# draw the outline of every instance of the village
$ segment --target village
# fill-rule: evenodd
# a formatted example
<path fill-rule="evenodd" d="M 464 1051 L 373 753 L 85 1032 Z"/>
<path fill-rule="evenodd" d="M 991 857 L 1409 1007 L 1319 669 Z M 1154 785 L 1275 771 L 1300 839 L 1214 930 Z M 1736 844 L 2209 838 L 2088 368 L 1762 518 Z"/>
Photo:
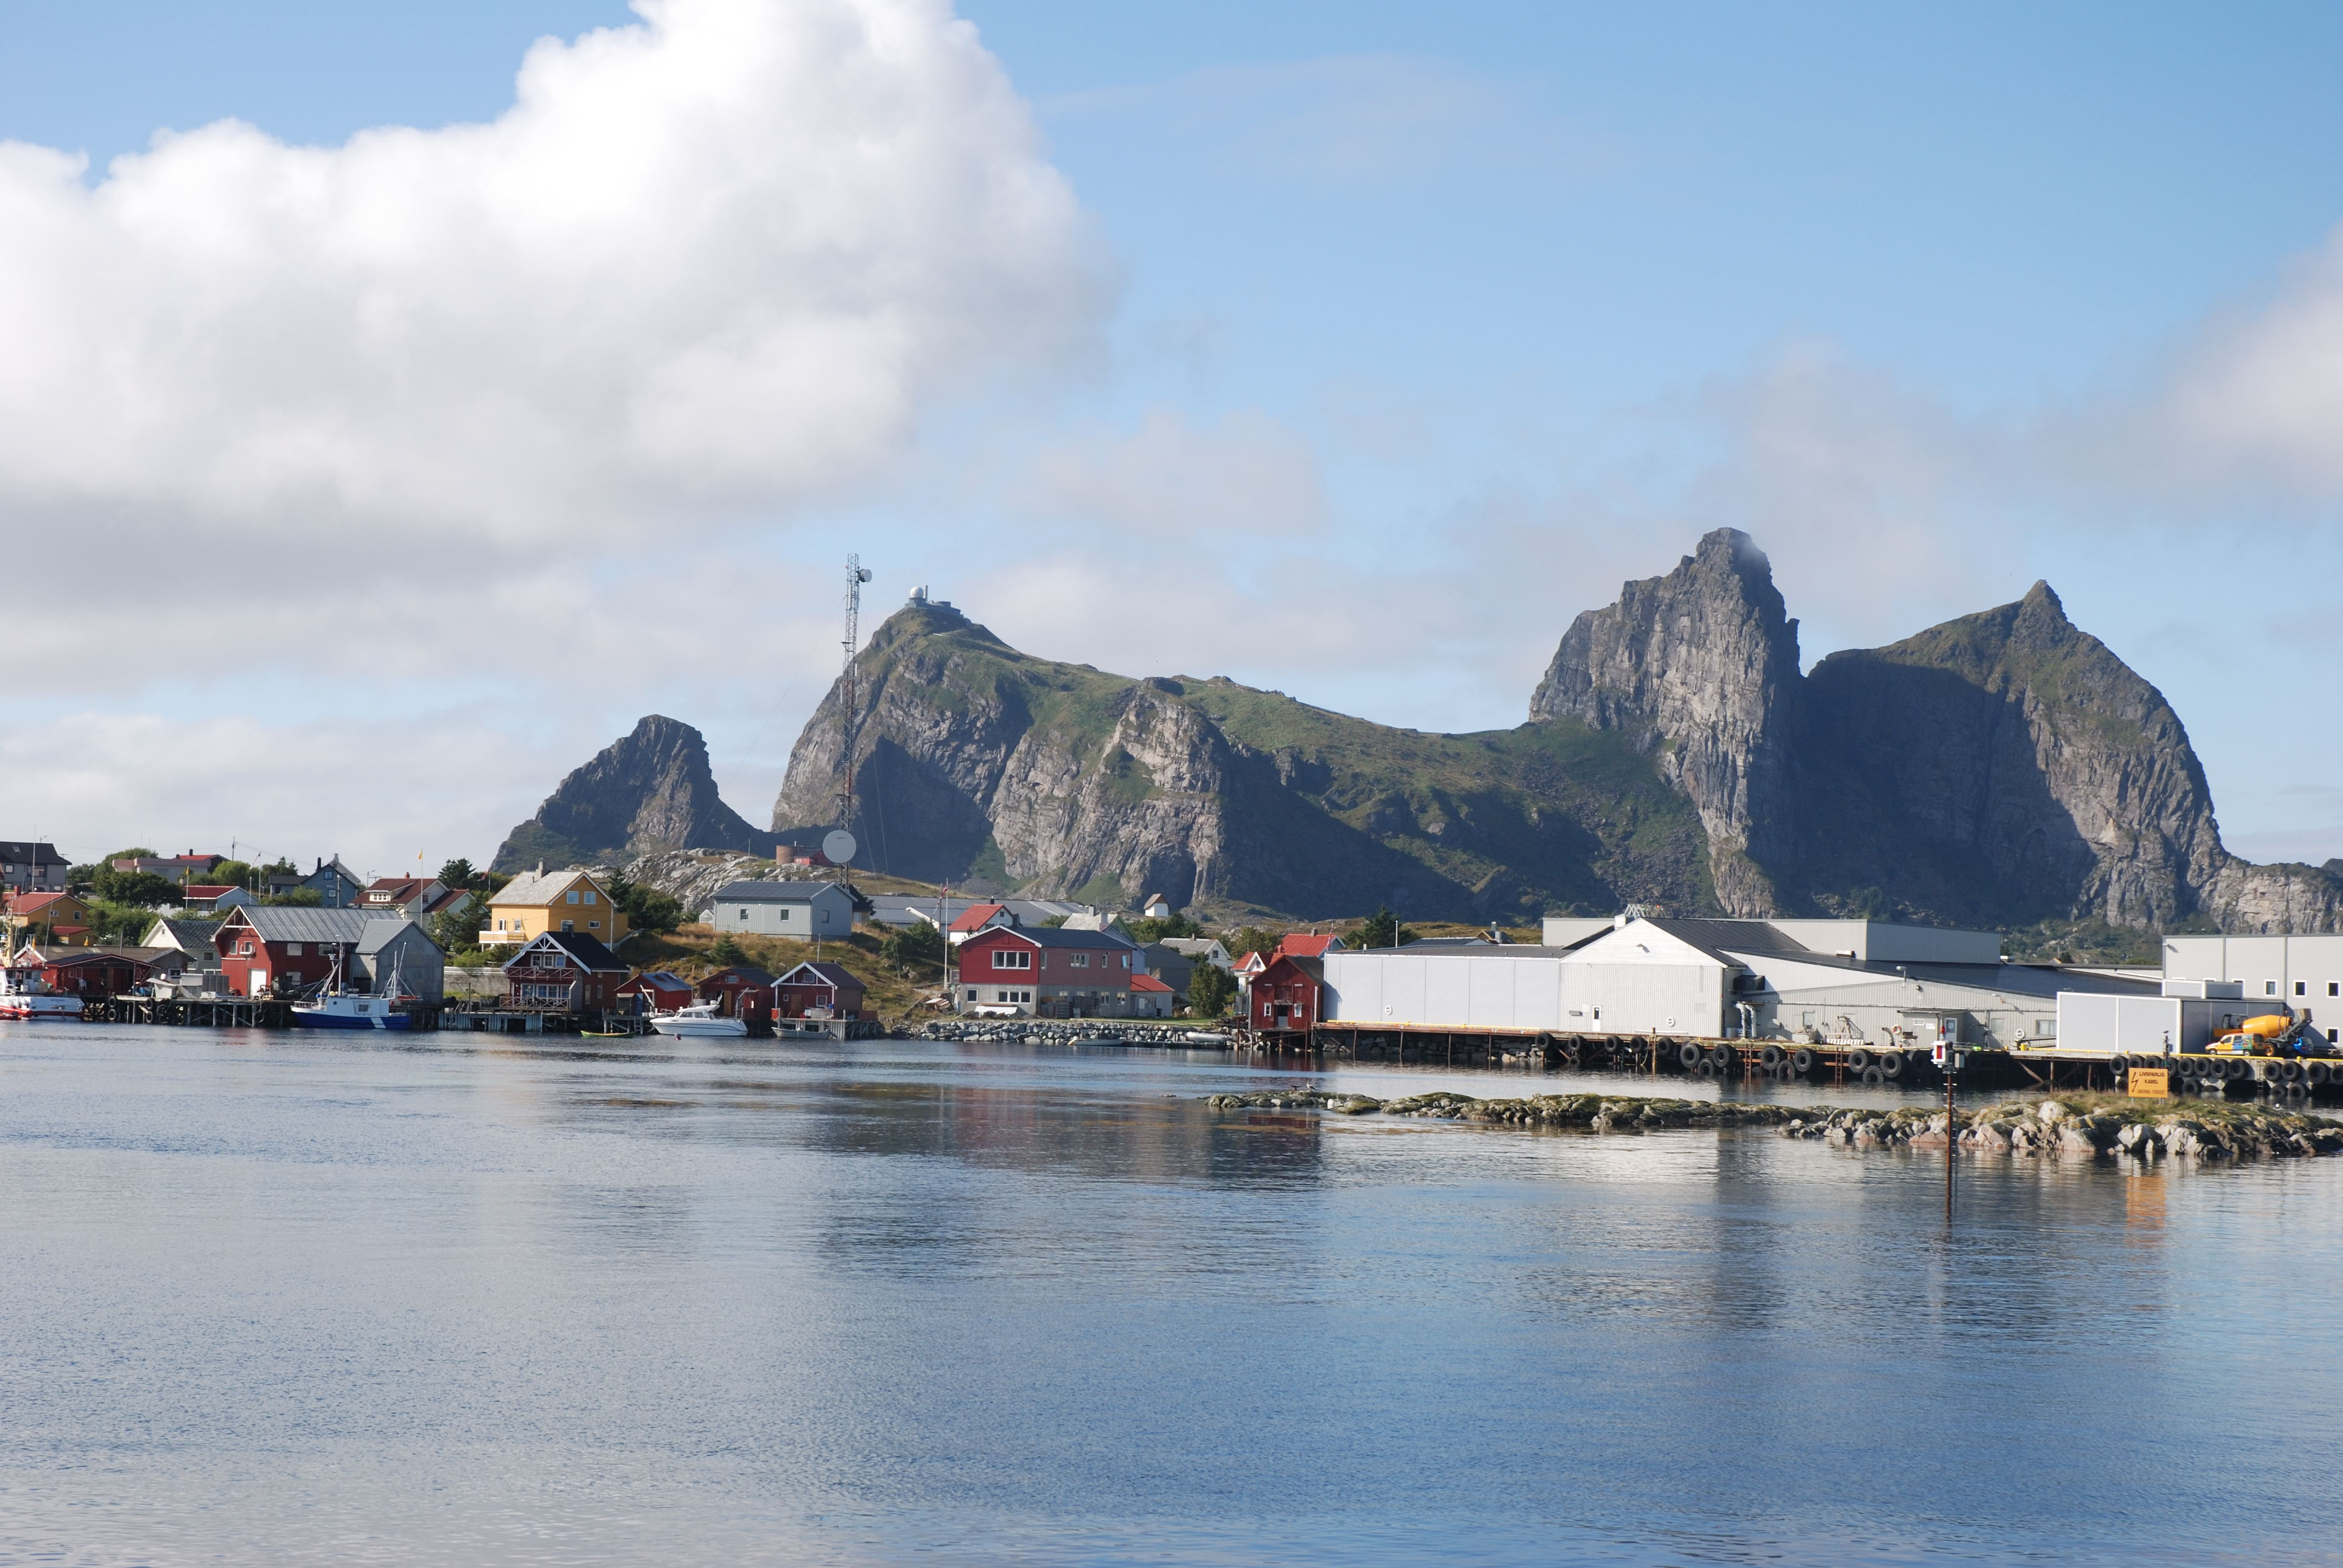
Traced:
<path fill-rule="evenodd" d="M 2143 1067 L 2182 1085 L 2299 1099 L 2343 1085 L 2343 935 L 2167 935 L 2159 964 L 2012 961 L 2000 934 L 1860 920 L 1684 919 L 1637 906 L 1611 916 L 1552 915 L 1535 930 L 1403 925 L 1388 910 L 1302 930 L 1254 924 L 1217 930 L 1154 893 L 1122 911 L 1061 900 L 970 897 L 880 875 L 858 880 L 799 850 L 766 862 L 709 855 L 724 879 L 695 907 L 608 867 L 537 868 L 501 877 L 452 859 L 432 875 L 361 876 L 337 857 L 256 867 L 211 852 L 131 852 L 75 867 L 45 840 L 0 841 L 6 967 L 0 1017 L 74 1016 L 145 1022 L 581 1034 L 933 1035 L 1238 1047 L 1354 1060 L 1485 1068 L 1516 1065 L 1926 1087 L 1963 1059 L 1979 1081 L 2117 1088 Z"/>

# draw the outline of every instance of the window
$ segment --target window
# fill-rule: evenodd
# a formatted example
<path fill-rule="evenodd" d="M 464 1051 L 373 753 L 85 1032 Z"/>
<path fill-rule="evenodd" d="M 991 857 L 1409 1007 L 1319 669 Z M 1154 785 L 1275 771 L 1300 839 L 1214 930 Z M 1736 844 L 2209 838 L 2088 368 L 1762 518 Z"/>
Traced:
<path fill-rule="evenodd" d="M 560 930 L 565 932 L 572 932 L 575 929 L 575 924 L 573 920 L 566 920 L 561 922 Z"/>
<path fill-rule="evenodd" d="M 589 930 L 598 930 L 600 922 L 597 920 L 589 920 L 588 925 Z"/>
<path fill-rule="evenodd" d="M 2336 997 L 2343 994 L 2343 985 L 2337 982 L 2329 982 L 2327 994 L 2331 997 Z"/>
<path fill-rule="evenodd" d="M 2265 983 L 2265 995 L 2275 996 L 2278 994 L 2278 981 L 2275 980 L 2268 980 Z"/>
<path fill-rule="evenodd" d="M 2294 996 L 2303 996 L 2307 994 L 2307 982 L 2297 980 L 2294 985 Z"/>
<path fill-rule="evenodd" d="M 255 945 L 251 940 L 244 940 L 237 946 L 237 956 L 249 958 L 255 954 Z"/>
<path fill-rule="evenodd" d="M 571 905 L 576 905 L 580 901 L 579 895 L 577 891 L 573 890 L 566 893 L 566 902 Z"/>
<path fill-rule="evenodd" d="M 597 896 L 595 890 L 588 890 L 583 892 L 583 902 L 591 906 L 597 902 Z"/>
<path fill-rule="evenodd" d="M 739 910 L 739 919 L 746 923 L 750 918 L 750 911 L 747 906 L 742 906 Z"/>
<path fill-rule="evenodd" d="M 996 950 L 993 954 L 993 967 L 997 970 L 1024 970 L 1031 968 L 1031 952 L 1021 950 Z"/>
<path fill-rule="evenodd" d="M 971 1002 L 978 1000 L 979 992 L 976 988 L 967 988 L 966 1000 Z"/>
<path fill-rule="evenodd" d="M 287 952 L 288 956 L 302 956 L 304 951 L 303 944 L 298 942 L 287 942 Z"/>
<path fill-rule="evenodd" d="M 1070 961 L 1073 967 L 1081 968 L 1089 966 L 1089 954 L 1082 952 L 1078 952 L 1071 955 Z"/>
<path fill-rule="evenodd" d="M 1809 1010 L 1802 1013 L 1801 1018 L 1802 1026 L 1810 1027 L 1815 1024 L 1816 1014 L 1813 1011 Z"/>
<path fill-rule="evenodd" d="M 1123 954 L 1121 960 L 1121 966 L 1126 971 L 1131 968 L 1131 954 Z"/>

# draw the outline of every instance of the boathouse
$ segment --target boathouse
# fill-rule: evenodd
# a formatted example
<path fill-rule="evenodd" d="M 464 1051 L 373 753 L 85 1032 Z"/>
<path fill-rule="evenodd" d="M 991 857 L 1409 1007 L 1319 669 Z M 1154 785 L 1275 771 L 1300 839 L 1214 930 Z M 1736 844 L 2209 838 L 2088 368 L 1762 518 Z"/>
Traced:
<path fill-rule="evenodd" d="M 1249 990 L 1249 1017 L 1252 1030 L 1258 1034 L 1310 1033 L 1323 1014 L 1324 959 L 1281 954 L 1254 978 Z"/>
<path fill-rule="evenodd" d="M 696 1000 L 694 989 L 689 981 L 668 970 L 645 970 L 618 987 L 615 993 L 622 1005 L 631 1004 L 639 1013 L 662 1013 L 672 1012 L 692 1005 Z"/>
<path fill-rule="evenodd" d="M 746 1018 L 769 1017 L 774 1005 L 773 975 L 755 966 L 737 965 L 721 969 L 701 980 L 694 990 L 699 1001 L 714 1001 L 719 1015 Z"/>
<path fill-rule="evenodd" d="M 774 1017 L 858 1020 L 865 1017 L 865 984 L 838 963 L 824 961 L 807 961 L 786 972 L 775 982 Z"/>

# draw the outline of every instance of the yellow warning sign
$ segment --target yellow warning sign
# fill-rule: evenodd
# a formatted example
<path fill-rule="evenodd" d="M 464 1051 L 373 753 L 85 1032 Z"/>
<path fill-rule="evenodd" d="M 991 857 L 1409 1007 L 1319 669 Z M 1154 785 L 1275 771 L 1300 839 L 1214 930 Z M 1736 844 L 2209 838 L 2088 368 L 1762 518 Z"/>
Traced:
<path fill-rule="evenodd" d="M 2131 1068 L 2127 1074 L 2127 1093 L 2130 1098 L 2170 1099 L 2168 1069 Z"/>

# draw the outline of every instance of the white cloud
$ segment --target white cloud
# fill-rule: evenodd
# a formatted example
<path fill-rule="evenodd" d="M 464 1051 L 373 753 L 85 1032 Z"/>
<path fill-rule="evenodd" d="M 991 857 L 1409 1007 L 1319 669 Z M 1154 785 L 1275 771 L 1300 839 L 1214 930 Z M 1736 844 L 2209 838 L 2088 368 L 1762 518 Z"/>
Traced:
<path fill-rule="evenodd" d="M 235 121 L 159 139 L 88 186 L 77 158 L 15 143 L 0 151 L 0 494 L 5 500 L 125 502 L 193 518 L 211 537 L 303 538 L 362 523 L 472 542 L 673 540 L 676 526 L 798 501 L 864 475 L 900 444 L 924 401 L 1006 367 L 1051 365 L 1088 350 L 1106 295 L 1081 215 L 999 66 L 937 0 L 639 0 L 642 24 L 536 45 L 521 68 L 516 106 L 491 125 L 367 131 L 337 148 L 290 147 Z"/>
<path fill-rule="evenodd" d="M 2258 308 L 2218 318 L 2191 347 L 2176 368 L 2162 412 L 2183 457 L 2260 489 L 2291 489 L 2325 500 L 2343 494 L 2343 228 L 2337 229 L 2320 249 L 2297 263 L 2282 288 Z"/>

